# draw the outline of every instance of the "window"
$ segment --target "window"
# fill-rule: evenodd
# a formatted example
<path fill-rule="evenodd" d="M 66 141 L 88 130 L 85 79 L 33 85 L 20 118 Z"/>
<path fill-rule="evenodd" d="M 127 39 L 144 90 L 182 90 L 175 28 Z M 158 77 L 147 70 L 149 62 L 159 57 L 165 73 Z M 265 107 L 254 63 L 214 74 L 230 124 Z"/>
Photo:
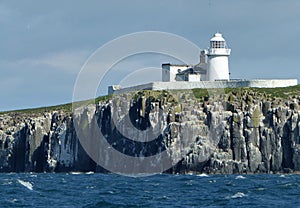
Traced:
<path fill-rule="evenodd" d="M 211 48 L 225 48 L 225 41 L 212 41 L 211 44 Z"/>
<path fill-rule="evenodd" d="M 214 43 L 216 43 L 212 41 L 211 44 L 211 48 L 215 48 L 215 47 Z"/>
<path fill-rule="evenodd" d="M 223 41 L 221 42 L 220 43 L 220 48 L 225 48 L 225 42 Z"/>

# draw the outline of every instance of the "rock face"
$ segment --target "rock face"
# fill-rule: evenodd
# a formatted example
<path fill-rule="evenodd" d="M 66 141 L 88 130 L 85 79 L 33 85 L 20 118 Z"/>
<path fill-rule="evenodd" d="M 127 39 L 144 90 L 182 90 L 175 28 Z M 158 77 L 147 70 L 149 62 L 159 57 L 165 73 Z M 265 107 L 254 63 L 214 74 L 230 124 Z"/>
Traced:
<path fill-rule="evenodd" d="M 231 92 L 217 96 L 203 97 L 203 99 L 195 99 L 192 94 L 180 92 L 173 94 L 166 92 L 143 91 L 133 95 L 129 93 L 122 95 L 116 96 L 111 100 L 84 107 L 78 108 L 81 113 L 77 115 L 62 110 L 34 113 L 9 113 L 0 115 L 0 172 L 22 172 L 26 171 L 43 172 L 84 171 L 107 172 L 106 167 L 101 167 L 87 154 L 74 126 L 78 126 L 90 130 L 94 127 L 91 122 L 96 120 L 97 126 L 103 136 L 113 149 L 123 154 L 143 160 L 147 157 L 166 152 L 173 166 L 163 170 L 169 173 L 203 172 L 208 173 L 268 173 L 300 171 L 300 122 L 299 97 L 294 96 L 286 99 L 270 98 L 250 90 L 245 90 L 241 93 Z M 106 163 L 117 167 L 125 164 L 121 161 L 117 161 L 106 155 L 106 150 L 98 152 L 98 157 L 105 158 Z M 157 159 L 154 165 L 162 163 L 161 159 Z"/>
<path fill-rule="evenodd" d="M 12 113 L 5 115 L 1 115 L 0 120 L 0 142 L 1 146 L 0 157 L 0 171 L 5 172 L 22 172 L 27 171 L 42 172 L 47 171 L 52 172 L 69 171 L 73 170 L 80 171 L 88 171 L 97 165 L 88 157 L 78 141 L 73 127 L 71 115 L 63 112 L 52 112 L 50 113 L 43 113 L 36 115 L 21 115 L 16 113 Z"/>

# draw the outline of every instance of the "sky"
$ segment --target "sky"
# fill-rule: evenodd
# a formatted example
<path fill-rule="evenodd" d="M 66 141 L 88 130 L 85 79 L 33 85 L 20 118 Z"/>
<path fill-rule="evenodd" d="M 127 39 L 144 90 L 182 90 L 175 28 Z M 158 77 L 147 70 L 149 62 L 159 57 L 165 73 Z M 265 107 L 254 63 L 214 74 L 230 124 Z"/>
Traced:
<path fill-rule="evenodd" d="M 138 0 L 82 1 L 62 0 L 40 1 L 26 0 L 22 1 L 12 0 L 0 0 L 0 111 L 48 106 L 71 102 L 76 79 L 81 69 L 90 56 L 100 47 L 121 36 L 137 32 L 148 31 L 160 31 L 178 35 L 192 42 L 202 49 L 209 47 L 209 40 L 215 32 L 221 32 L 232 50 L 229 62 L 230 66 L 231 78 L 251 79 L 256 78 L 296 78 L 300 80 L 299 68 L 300 64 L 300 29 L 299 25 L 300 15 L 300 1 L 296 0 L 254 0 L 250 1 L 228 0 L 158 0 L 144 1 Z M 126 73 L 130 73 L 130 69 L 147 69 L 149 81 L 158 81 L 160 72 L 150 67 L 159 68 L 163 62 L 175 62 L 171 57 L 154 54 L 145 54 L 132 57 L 115 67 L 114 72 L 107 76 L 105 84 L 99 85 L 98 94 L 103 94 L 107 93 L 106 84 L 126 83 L 120 79 L 120 74 L 126 78 Z M 137 72 L 129 78 L 130 82 L 142 82 L 144 75 Z"/>

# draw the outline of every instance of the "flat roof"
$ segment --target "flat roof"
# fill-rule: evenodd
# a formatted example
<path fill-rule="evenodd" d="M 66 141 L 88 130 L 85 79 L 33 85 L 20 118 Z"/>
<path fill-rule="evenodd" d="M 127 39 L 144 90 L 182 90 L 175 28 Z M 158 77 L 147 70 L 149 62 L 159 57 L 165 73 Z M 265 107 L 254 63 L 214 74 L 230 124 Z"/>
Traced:
<path fill-rule="evenodd" d="M 164 63 L 161 65 L 165 65 L 176 66 L 186 66 L 187 67 L 192 66 L 194 65 L 184 64 L 172 64 L 168 63 Z"/>

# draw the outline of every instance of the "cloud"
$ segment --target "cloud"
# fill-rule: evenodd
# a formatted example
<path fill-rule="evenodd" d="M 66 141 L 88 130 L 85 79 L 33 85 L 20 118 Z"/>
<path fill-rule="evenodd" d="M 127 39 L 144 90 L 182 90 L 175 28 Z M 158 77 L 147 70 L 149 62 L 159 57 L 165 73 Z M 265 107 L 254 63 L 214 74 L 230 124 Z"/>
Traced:
<path fill-rule="evenodd" d="M 59 70 L 63 70 L 67 72 L 73 73 L 77 73 L 87 59 L 90 54 L 90 52 L 85 50 L 80 50 L 82 51 L 67 51 L 59 52 L 40 57 L 20 60 L 20 64 L 23 64 L 31 66 L 48 66 L 53 68 L 54 69 Z"/>
<path fill-rule="evenodd" d="M 98 1 L 94 0 L 86 2 L 66 0 L 62 1 L 40 1 L 29 0 L 25 1 L 9 0 L 0 2 L 0 24 L 1 30 L 0 37 L 1 43 L 0 58 L 0 97 L 13 96 L 27 102 L 26 106 L 46 105 L 57 102 L 67 102 L 71 100 L 72 90 L 78 72 L 90 54 L 100 46 L 113 39 L 128 33 L 151 30 L 169 32 L 182 36 L 195 43 L 201 48 L 206 48 L 209 44 L 210 37 L 218 30 L 222 32 L 232 50 L 230 58 L 230 69 L 233 76 L 238 78 L 267 77 L 293 77 L 300 78 L 297 72 L 299 64 L 298 54 L 300 27 L 297 27 L 300 16 L 300 2 L 293 0 L 279 1 L 281 0 L 267 1 L 255 0 L 251 1 L 193 0 L 188 1 L 178 0 L 156 0 L 144 2 L 138 0 L 118 1 Z M 121 80 L 131 73 L 131 80 L 142 80 L 142 75 L 134 70 L 150 67 L 160 67 L 161 62 L 173 62 L 170 58 L 152 59 L 145 57 L 132 57 L 114 66 L 101 85 L 101 91 L 106 92 L 107 85 L 120 83 Z M 10 106 L 24 106 L 24 102 L 18 102 L 8 99 L 3 99 L 0 108 L 13 108 Z M 102 63 L 95 63 L 95 71 L 105 68 L 106 64 Z M 194 56 L 198 59 L 198 54 Z"/>
<path fill-rule="evenodd" d="M 45 55 L 37 56 L 38 57 L 22 58 L 24 59 L 1 61 L 0 66 L 5 67 L 16 70 L 26 68 L 33 70 L 31 69 L 35 69 L 39 70 L 45 68 L 51 68 L 54 72 L 58 72 L 62 71 L 67 72 L 73 74 L 77 74 L 91 53 L 89 50 L 76 50 L 72 51 L 68 50 L 69 51 L 62 51 Z"/>

